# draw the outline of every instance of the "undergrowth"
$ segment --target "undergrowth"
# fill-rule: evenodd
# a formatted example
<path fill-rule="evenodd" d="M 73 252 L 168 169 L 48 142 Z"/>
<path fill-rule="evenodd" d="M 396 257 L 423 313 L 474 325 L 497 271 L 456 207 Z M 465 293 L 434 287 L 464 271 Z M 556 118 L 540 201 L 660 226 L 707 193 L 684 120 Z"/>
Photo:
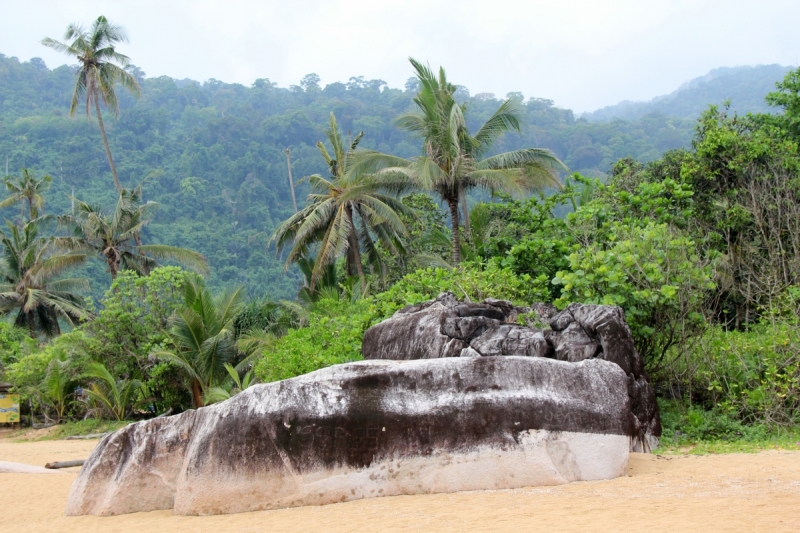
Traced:
<path fill-rule="evenodd" d="M 671 400 L 659 400 L 662 428 L 662 435 L 656 453 L 674 454 L 683 453 L 698 454 L 731 453 L 741 452 L 750 453 L 771 449 L 788 450 L 800 450 L 800 428 L 793 426 L 788 427 L 770 426 L 763 424 L 744 424 L 738 419 L 719 409 L 706 410 L 696 405 L 689 405 L 684 402 Z"/>

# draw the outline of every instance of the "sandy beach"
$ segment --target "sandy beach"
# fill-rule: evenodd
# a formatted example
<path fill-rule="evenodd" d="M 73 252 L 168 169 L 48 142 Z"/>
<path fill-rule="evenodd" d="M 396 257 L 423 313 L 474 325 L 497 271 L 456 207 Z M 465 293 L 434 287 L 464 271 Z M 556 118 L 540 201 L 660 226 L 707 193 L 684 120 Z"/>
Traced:
<path fill-rule="evenodd" d="M 608 481 L 582 482 L 555 487 L 377 498 L 332 505 L 207 517 L 185 517 L 162 511 L 110 517 L 64 517 L 66 497 L 79 469 L 64 470 L 58 475 L 0 473 L 0 482 L 5 510 L 0 516 L 0 531 L 16 533 L 94 531 L 129 533 L 164 531 L 201 533 L 225 531 L 316 532 L 470 531 L 491 532 L 526 531 L 569 532 L 624 531 L 785 532 L 800 532 L 800 451 L 775 451 L 761 453 L 696 456 L 661 456 L 632 454 L 627 477 Z M 0 460 L 42 466 L 49 461 L 87 458 L 97 441 L 49 441 L 17 443 L 0 439 Z"/>

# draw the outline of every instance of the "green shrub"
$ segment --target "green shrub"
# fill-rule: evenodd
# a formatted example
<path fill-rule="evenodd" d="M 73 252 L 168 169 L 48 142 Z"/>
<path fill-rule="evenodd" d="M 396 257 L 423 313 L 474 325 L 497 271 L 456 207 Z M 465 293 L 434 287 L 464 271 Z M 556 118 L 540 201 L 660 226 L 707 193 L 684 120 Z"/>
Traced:
<path fill-rule="evenodd" d="M 711 328 L 695 345 L 684 364 L 687 368 L 696 396 L 725 413 L 750 424 L 761 424 L 785 426 L 800 423 L 800 330 L 795 323 L 775 322 L 756 325 L 748 331 L 725 331 L 720 327 Z"/>
<path fill-rule="evenodd" d="M 4 375 L 7 367 L 18 360 L 22 350 L 22 345 L 26 335 L 24 331 L 5 322 L 0 322 L 0 381 L 5 381 Z"/>
<path fill-rule="evenodd" d="M 451 291 L 460 299 L 479 301 L 489 297 L 509 300 L 518 304 L 527 304 L 544 301 L 549 298 L 547 287 L 549 279 L 532 279 L 528 274 L 516 275 L 511 269 L 502 267 L 495 261 L 491 261 L 486 265 L 466 263 L 455 269 L 428 268 L 408 274 L 388 290 L 377 295 L 373 301 L 372 313 L 378 321 L 388 317 L 401 308 L 435 298 L 442 292 Z"/>
<path fill-rule="evenodd" d="M 33 351 L 21 354 L 18 359 L 7 367 L 5 377 L 14 387 L 15 392 L 20 393 L 22 403 L 30 402 L 35 411 L 45 407 L 57 411 L 59 418 L 68 412 L 65 397 L 68 386 L 80 384 L 88 359 L 86 346 L 92 341 L 82 330 L 77 329 L 61 335 L 43 347 L 32 347 Z M 76 408 L 80 407 L 70 401 L 69 407 Z M 58 370 L 58 380 L 54 379 Z M 76 409 L 69 409 L 74 413 Z"/>
<path fill-rule="evenodd" d="M 361 343 L 364 331 L 368 328 L 374 316 L 369 309 L 369 301 L 361 300 L 354 303 L 323 299 L 316 303 L 310 316 L 307 327 L 291 330 L 284 336 L 275 340 L 273 345 L 264 350 L 263 357 L 255 364 L 255 374 L 260 381 L 267 382 L 290 378 L 332 365 L 361 359 Z"/>
<path fill-rule="evenodd" d="M 729 412 L 721 408 L 705 409 L 697 405 L 692 405 L 679 401 L 663 401 L 659 401 L 662 426 L 662 433 L 660 446 L 677 446 L 693 444 L 700 442 L 728 442 L 740 440 L 752 442 L 762 441 L 770 436 L 769 428 L 764 424 L 747 425 Z"/>
<path fill-rule="evenodd" d="M 154 269 L 148 276 L 140 276 L 132 271 L 121 271 L 100 303 L 101 309 L 95 319 L 85 327 L 94 342 L 90 352 L 93 359 L 104 364 L 113 375 L 125 377 L 144 372 L 149 363 L 146 356 L 167 339 L 164 334 L 169 318 L 182 302 L 182 287 L 187 273 L 178 267 L 162 267 Z"/>
<path fill-rule="evenodd" d="M 712 268 L 708 261 L 701 258 L 694 242 L 666 224 L 629 225 L 616 223 L 609 227 L 609 241 L 584 247 L 569 256 L 570 269 L 558 272 L 552 283 L 561 286 L 561 297 L 554 302 L 560 309 L 572 302 L 591 303 L 621 306 L 634 337 L 638 351 L 649 365 L 659 364 L 672 345 L 680 345 L 703 332 L 706 324 L 703 314 L 703 305 L 707 292 L 714 288 Z"/>

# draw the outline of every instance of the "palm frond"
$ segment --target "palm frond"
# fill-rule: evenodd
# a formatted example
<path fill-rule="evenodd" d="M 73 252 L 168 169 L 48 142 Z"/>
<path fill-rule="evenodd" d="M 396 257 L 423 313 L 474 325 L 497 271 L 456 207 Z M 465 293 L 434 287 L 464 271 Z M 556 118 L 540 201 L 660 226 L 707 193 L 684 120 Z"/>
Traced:
<path fill-rule="evenodd" d="M 490 147 L 499 136 L 509 131 L 520 131 L 520 122 L 519 122 L 522 111 L 521 107 L 517 101 L 512 99 L 506 99 L 494 113 L 479 129 L 474 136 L 474 138 L 478 144 L 478 155 Z"/>
<path fill-rule="evenodd" d="M 183 248 L 168 245 L 153 244 L 149 245 L 141 245 L 134 248 L 138 252 L 157 259 L 168 260 L 173 260 L 202 274 L 207 275 L 209 271 L 209 267 L 207 259 L 201 254 L 197 252 Z"/>

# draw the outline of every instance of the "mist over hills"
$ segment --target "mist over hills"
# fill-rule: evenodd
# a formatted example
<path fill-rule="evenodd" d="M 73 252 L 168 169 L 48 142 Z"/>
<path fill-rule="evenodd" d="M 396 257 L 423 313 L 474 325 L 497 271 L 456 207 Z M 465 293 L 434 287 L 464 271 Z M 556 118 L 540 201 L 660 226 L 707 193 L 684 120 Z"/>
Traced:
<path fill-rule="evenodd" d="M 330 112 L 334 112 L 343 131 L 366 133 L 360 146 L 406 157 L 419 153 L 420 144 L 394 125 L 394 118 L 411 107 L 416 90 L 411 81 L 402 89 L 388 87 L 384 81 L 355 77 L 321 87 L 317 75 L 310 74 L 297 84 L 284 89 L 264 77 L 247 87 L 211 79 L 202 83 L 165 77 L 148 78 L 140 69 L 132 69 L 143 89 L 139 100 L 120 90 L 120 115 L 117 121 L 107 112 L 106 128 L 123 187 L 132 187 L 147 177 L 144 187 L 145 199 L 158 201 L 162 207 L 144 234 L 145 241 L 190 247 L 208 256 L 212 269 L 210 283 L 215 286 L 243 282 L 253 294 L 284 298 L 294 298 L 301 279 L 296 269 L 284 274 L 283 263 L 268 243 L 275 226 L 293 214 L 284 149 L 290 147 L 295 180 L 327 169 L 314 144 L 323 138 Z M 552 149 L 573 171 L 602 176 L 619 158 L 630 157 L 643 161 L 654 161 L 665 151 L 690 145 L 696 115 L 708 105 L 732 97 L 734 109 L 763 110 L 763 97 L 784 76 L 785 66 L 715 69 L 702 81 L 693 80 L 671 95 L 650 103 L 612 106 L 578 119 L 571 110 L 557 108 L 551 100 L 508 93 L 523 103 L 523 132 L 504 136 L 494 147 L 497 152 L 526 147 L 540 147 Z M 45 209 L 49 213 L 63 213 L 70 209 L 69 195 L 111 208 L 117 197 L 96 123 L 78 112 L 71 118 L 68 111 L 75 79 L 71 66 L 49 69 L 40 58 L 25 62 L 0 54 L 0 166 L 7 163 L 10 175 L 17 175 L 22 167 L 33 168 L 38 177 L 48 173 L 54 178 Z M 467 106 L 467 119 L 472 130 L 490 116 L 502 99 L 490 94 L 472 94 L 462 86 L 457 96 Z M 108 285 L 104 264 L 92 261 L 83 274 L 95 281 L 95 295 Z M 306 182 L 296 187 L 299 203 L 309 193 Z M 9 208 L 0 213 L 5 218 L 18 217 L 18 210 Z"/>
<path fill-rule="evenodd" d="M 726 67 L 717 68 L 702 76 L 690 80 L 668 95 L 659 96 L 645 102 L 624 101 L 611 106 L 607 106 L 593 112 L 582 114 L 581 117 L 591 121 L 604 121 L 616 119 L 629 120 L 637 120 L 648 114 L 657 113 L 675 117 L 696 119 L 710 104 L 722 104 L 726 99 L 731 101 L 731 111 L 739 114 L 754 113 L 768 113 L 774 111 L 764 103 L 764 97 L 770 92 L 775 90 L 775 82 L 781 80 L 792 67 L 773 65 Z"/>

